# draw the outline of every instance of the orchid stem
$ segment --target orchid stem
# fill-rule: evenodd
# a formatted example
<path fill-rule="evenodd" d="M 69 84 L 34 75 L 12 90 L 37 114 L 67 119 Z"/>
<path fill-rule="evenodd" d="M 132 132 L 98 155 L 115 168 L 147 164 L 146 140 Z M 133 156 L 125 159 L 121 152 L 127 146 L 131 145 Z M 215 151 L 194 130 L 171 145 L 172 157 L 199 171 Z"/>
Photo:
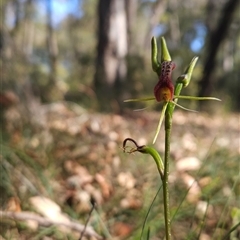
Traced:
<path fill-rule="evenodd" d="M 178 104 L 177 105 L 178 99 L 201 100 L 212 100 L 221 101 L 220 99 L 212 97 L 203 97 L 181 96 L 180 94 L 183 88 L 188 86 L 191 80 L 192 73 L 198 59 L 198 57 L 193 58 L 183 74 L 179 76 L 174 87 L 174 96 L 173 93 L 173 85 L 171 81 L 171 72 L 175 67 L 174 63 L 172 63 L 165 39 L 161 37 L 161 57 L 158 56 L 157 42 L 155 37 L 153 37 L 151 43 L 151 59 L 153 71 L 157 73 L 159 80 L 154 89 L 154 97 L 149 97 L 125 100 L 124 102 L 143 102 L 157 100 L 157 102 L 164 102 L 161 114 L 155 135 L 152 143 L 155 144 L 165 116 L 165 145 L 164 162 L 161 158 L 157 151 L 153 147 L 145 146 L 139 146 L 136 141 L 130 138 L 126 138 L 123 143 L 123 150 L 129 153 L 132 153 L 137 151 L 142 153 L 149 154 L 154 158 L 162 181 L 163 191 L 164 216 L 165 226 L 165 240 L 171 240 L 171 225 L 169 197 L 169 187 L 168 183 L 169 175 L 170 149 L 170 143 L 173 113 L 176 106 L 188 111 L 196 112 L 196 111 L 188 109 Z M 136 146 L 129 149 L 126 145 L 127 141 L 131 142 Z M 141 239 L 143 232 L 142 228 Z M 148 233 L 148 239 L 149 237 L 149 231 Z M 143 227 L 145 226 L 145 221 Z"/>
<path fill-rule="evenodd" d="M 165 146 L 164 165 L 164 169 L 163 186 L 163 198 L 164 208 L 165 228 L 166 233 L 165 231 L 166 240 L 170 240 L 171 238 L 171 227 L 170 216 L 169 197 L 169 189 L 168 185 L 169 169 L 170 148 L 171 126 L 172 128 L 172 117 L 169 111 L 167 111 L 165 115 Z"/>
<path fill-rule="evenodd" d="M 169 188 L 168 184 L 169 172 L 170 150 L 170 143 L 172 124 L 172 120 L 173 114 L 175 107 L 177 105 L 178 98 L 181 92 L 182 88 L 187 86 L 189 83 L 191 79 L 192 72 L 196 63 L 198 58 L 194 57 L 192 61 L 190 63 L 184 74 L 180 77 L 179 77 L 174 89 L 174 101 L 168 103 L 167 108 L 165 114 L 165 148 L 164 163 L 164 167 L 163 188 L 163 196 L 164 208 L 165 228 L 165 232 L 166 240 L 171 240 L 171 222 L 170 218 L 169 197 Z M 166 55 L 165 58 L 166 58 L 167 47 L 166 45 L 162 45 L 163 48 L 162 51 Z M 162 57 L 161 59 L 163 62 L 164 58 L 164 54 L 162 54 Z M 164 39 L 161 41 L 164 42 Z"/>

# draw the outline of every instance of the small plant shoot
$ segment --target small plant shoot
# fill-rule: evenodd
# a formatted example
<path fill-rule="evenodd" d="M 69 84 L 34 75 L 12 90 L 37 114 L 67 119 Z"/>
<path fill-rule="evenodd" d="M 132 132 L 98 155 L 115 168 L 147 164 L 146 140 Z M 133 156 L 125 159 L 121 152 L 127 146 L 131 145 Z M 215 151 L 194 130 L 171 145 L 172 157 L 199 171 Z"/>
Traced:
<path fill-rule="evenodd" d="M 162 36 L 161 41 L 161 55 L 160 57 L 161 61 L 159 62 L 158 52 L 156 39 L 153 37 L 151 41 L 151 52 L 152 70 L 157 73 L 158 79 L 157 83 L 153 89 L 153 97 L 133 99 L 124 100 L 126 102 L 151 101 L 162 102 L 163 105 L 159 121 L 153 140 L 153 144 L 155 144 L 164 119 L 165 121 L 165 151 L 163 160 L 155 148 L 146 145 L 138 146 L 137 141 L 131 138 L 126 138 L 123 142 L 123 151 L 129 153 L 138 152 L 150 155 L 154 159 L 162 182 L 163 202 L 165 226 L 165 236 L 166 240 L 171 240 L 171 221 L 169 201 L 169 193 L 168 180 L 169 172 L 170 150 L 170 140 L 171 134 L 173 113 L 176 106 L 188 111 L 194 111 L 181 106 L 177 103 L 178 99 L 199 100 L 212 100 L 221 101 L 220 99 L 213 97 L 204 97 L 184 96 L 180 95 L 182 88 L 186 87 L 189 85 L 193 71 L 199 57 L 194 57 L 182 75 L 178 77 L 175 86 L 172 81 L 172 72 L 176 66 L 172 60 L 168 50 L 166 42 Z M 134 144 L 134 148 L 127 145 L 128 141 Z"/>

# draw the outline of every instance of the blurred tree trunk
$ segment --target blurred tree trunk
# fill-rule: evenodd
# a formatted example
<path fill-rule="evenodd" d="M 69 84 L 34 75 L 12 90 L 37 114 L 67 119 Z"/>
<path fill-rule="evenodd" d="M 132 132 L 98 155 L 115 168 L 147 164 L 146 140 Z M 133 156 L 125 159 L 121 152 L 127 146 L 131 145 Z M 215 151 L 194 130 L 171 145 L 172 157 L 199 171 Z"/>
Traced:
<path fill-rule="evenodd" d="M 152 33 L 154 29 L 160 22 L 161 17 L 164 12 L 166 9 L 167 5 L 167 1 L 165 0 L 158 0 L 153 4 L 152 8 L 151 12 L 152 12 L 147 29 L 144 42 L 144 48 L 148 54 L 150 54 L 149 53 L 151 46 L 150 44 L 152 36 Z"/>
<path fill-rule="evenodd" d="M 6 11 L 6 3 L 4 2 L 0 3 L 2 4 L 1 6 L 0 17 L 2 21 L 2 24 L 0 26 L 0 54 L 2 60 L 3 53 L 5 42 L 5 35 L 4 28 L 3 26 L 5 25 Z"/>
<path fill-rule="evenodd" d="M 130 53 L 134 53 L 134 41 L 135 43 L 134 34 L 134 29 L 136 21 L 137 13 L 138 4 L 138 0 L 125 0 L 125 5 L 127 17 L 127 27 L 128 45 L 128 52 Z"/>
<path fill-rule="evenodd" d="M 171 14 L 171 18 L 169 20 L 170 34 L 170 38 L 168 42 L 168 44 L 171 48 L 172 50 L 175 49 L 179 48 L 181 36 L 179 20 L 179 15 L 178 10 L 181 4 L 181 2 L 177 0 L 171 0 L 173 1 L 169 1 L 169 10 Z"/>
<path fill-rule="evenodd" d="M 101 110 L 117 110 L 117 108 L 121 107 L 122 98 L 124 81 L 126 77 L 126 63 L 125 58 L 127 54 L 127 21 L 126 16 L 125 1 L 121 0 L 99 0 L 98 11 L 98 43 L 97 50 L 96 71 L 94 81 L 95 91 L 99 102 L 99 106 Z"/>
<path fill-rule="evenodd" d="M 33 13 L 33 0 L 27 0 L 25 4 L 25 8 L 24 27 L 24 32 L 22 44 L 22 48 L 27 59 L 29 59 L 32 54 L 33 45 L 34 33 Z M 14 25 L 18 28 L 19 23 L 19 19 L 16 19 L 16 25 Z M 19 4 L 20 3 L 16 4 L 16 11 L 19 11 Z M 16 17 L 19 18 L 19 17 L 20 16 Z"/>
<path fill-rule="evenodd" d="M 14 28 L 15 30 L 19 28 L 20 22 L 20 4 L 19 0 L 15 0 L 13 1 L 14 9 L 15 17 L 14 24 Z"/>
<path fill-rule="evenodd" d="M 217 22 L 218 12 L 219 14 L 218 7 L 219 3 L 218 0 L 209 0 L 207 4 L 206 5 L 206 19 L 205 21 L 208 33 L 209 32 L 213 32 L 215 28 Z"/>
<path fill-rule="evenodd" d="M 211 95 L 212 90 L 214 83 L 213 73 L 214 73 L 216 61 L 216 57 L 221 43 L 222 43 L 224 39 L 227 35 L 227 32 L 233 19 L 234 12 L 237 8 L 237 5 L 240 1 L 238 0 L 228 0 L 230 1 L 226 1 L 226 3 L 222 10 L 222 11 L 219 22 L 215 30 L 211 31 L 210 34 L 207 48 L 206 50 L 208 53 L 205 63 L 203 72 L 203 76 L 199 83 L 199 90 L 198 95 L 201 96 L 207 96 Z M 209 24 L 209 28 L 211 29 L 213 28 L 211 24 Z M 210 8 L 211 9 L 212 5 L 207 6 Z M 200 103 L 200 106 L 202 106 L 202 103 Z"/>
<path fill-rule="evenodd" d="M 46 0 L 47 20 L 47 47 L 49 59 L 50 67 L 49 81 L 48 88 L 48 93 L 46 97 L 47 99 L 45 100 L 53 100 L 61 98 L 59 89 L 57 87 L 57 70 L 58 52 L 58 48 L 56 36 L 54 30 L 52 21 L 53 17 L 52 10 L 52 0 Z"/>

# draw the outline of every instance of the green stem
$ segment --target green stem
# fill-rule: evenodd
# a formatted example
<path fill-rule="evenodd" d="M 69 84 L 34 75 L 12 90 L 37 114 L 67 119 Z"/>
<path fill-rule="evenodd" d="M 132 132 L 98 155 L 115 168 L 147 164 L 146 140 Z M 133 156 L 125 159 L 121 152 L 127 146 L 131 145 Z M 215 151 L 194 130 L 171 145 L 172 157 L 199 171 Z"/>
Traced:
<path fill-rule="evenodd" d="M 183 84 L 181 83 L 177 83 L 175 87 L 174 93 L 175 99 L 174 97 L 174 102 L 177 103 L 178 101 L 178 97 L 180 94 L 183 87 Z M 167 108 L 166 112 L 170 113 L 170 114 L 172 118 L 173 112 L 174 110 L 176 105 L 172 103 L 168 104 L 168 110 Z"/>
<path fill-rule="evenodd" d="M 164 167 L 164 171 L 162 180 L 163 184 L 163 196 L 164 208 L 165 228 L 165 232 L 166 240 L 171 240 L 170 208 L 169 207 L 169 193 L 168 182 L 169 172 L 170 150 L 170 142 L 172 123 L 172 115 L 178 100 L 178 96 L 180 95 L 182 88 L 187 86 L 190 82 L 193 69 L 198 59 L 197 57 L 194 57 L 185 71 L 185 73 L 177 79 L 174 91 L 174 102 L 170 102 L 166 103 L 164 107 L 165 115 L 165 146 Z M 152 69 L 160 76 L 161 74 L 161 63 L 167 61 L 171 61 L 171 57 L 168 51 L 168 49 L 164 38 L 162 36 L 161 41 L 161 48 L 162 52 L 161 57 L 161 62 L 160 64 L 158 60 L 158 55 L 156 39 L 153 38 L 151 43 L 152 49 L 152 58 L 151 56 L 152 64 Z M 155 137 L 153 143 L 155 143 L 158 133 L 160 129 L 163 117 L 161 116 L 160 120 Z"/>
<path fill-rule="evenodd" d="M 166 234 L 165 232 L 166 240 L 170 240 L 171 238 L 171 231 L 170 216 L 169 197 L 168 176 L 169 178 L 169 169 L 170 149 L 170 140 L 171 134 L 172 120 L 172 116 L 168 110 L 165 115 L 165 148 L 164 165 L 164 169 L 163 188 L 163 194 L 164 212 L 165 224 L 165 228 Z"/>
<path fill-rule="evenodd" d="M 163 179 L 164 175 L 164 166 L 161 158 L 158 152 L 152 147 L 146 146 L 145 145 L 143 146 L 138 147 L 137 151 L 138 151 L 145 154 L 150 154 L 153 158 L 157 166 L 159 174 L 160 174 L 161 179 Z"/>

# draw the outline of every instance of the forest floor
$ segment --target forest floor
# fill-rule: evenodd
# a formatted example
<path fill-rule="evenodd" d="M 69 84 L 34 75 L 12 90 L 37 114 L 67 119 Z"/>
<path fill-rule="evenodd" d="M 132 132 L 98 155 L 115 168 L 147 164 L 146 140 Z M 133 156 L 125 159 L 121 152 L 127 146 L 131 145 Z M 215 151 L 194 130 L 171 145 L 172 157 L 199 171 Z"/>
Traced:
<path fill-rule="evenodd" d="M 104 114 L 90 112 L 73 103 L 59 102 L 31 108 L 25 115 L 17 108 L 10 108 L 4 112 L 5 120 L 2 136 L 1 179 L 1 213 L 0 232 L 2 239 L 79 239 L 81 227 L 85 224 L 91 211 L 88 226 L 93 227 L 87 229 L 88 236 L 81 239 L 100 239 L 99 235 L 109 239 L 139 239 L 147 212 L 161 183 L 156 166 L 150 156 L 138 153 L 128 154 L 123 152 L 122 143 L 128 137 L 135 139 L 139 145 L 151 145 L 160 113 L 146 110 L 141 112 L 128 111 L 122 115 Z M 170 204 L 172 220 L 172 239 L 198 239 L 202 240 L 221 239 L 240 219 L 240 114 L 213 114 L 175 111 L 173 119 L 170 172 L 169 180 L 170 186 Z M 150 211 L 143 234 L 145 240 L 150 226 L 150 239 L 163 239 L 164 231 L 162 192 L 160 191 Z M 164 152 L 164 127 L 162 127 L 155 146 L 162 156 Z M 231 236 L 224 239 L 238 239 L 240 232 L 238 227 Z M 59 221 L 65 222 L 59 225 Z"/>

